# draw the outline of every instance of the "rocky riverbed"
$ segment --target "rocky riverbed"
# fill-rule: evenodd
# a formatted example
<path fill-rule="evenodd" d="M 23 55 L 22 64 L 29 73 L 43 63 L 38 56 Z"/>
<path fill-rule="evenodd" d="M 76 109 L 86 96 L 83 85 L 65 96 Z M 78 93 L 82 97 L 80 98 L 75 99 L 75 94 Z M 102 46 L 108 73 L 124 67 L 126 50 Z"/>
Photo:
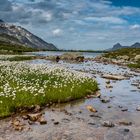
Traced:
<path fill-rule="evenodd" d="M 98 81 L 101 95 L 96 98 L 92 96 L 88 96 L 84 99 L 64 104 L 54 104 L 50 107 L 46 107 L 42 112 L 42 116 L 44 120 L 42 124 L 38 121 L 32 121 L 28 118 L 25 118 L 25 116 L 30 114 L 19 115 L 9 118 L 0 121 L 0 140 L 39 140 L 37 139 L 46 140 L 140 140 L 140 123 L 139 119 L 140 113 L 140 73 L 138 72 L 132 71 L 126 67 L 109 64 L 108 65 L 91 61 L 89 61 L 82 63 L 65 63 L 61 61 L 57 64 L 49 61 L 43 60 L 35 60 L 34 63 L 50 63 L 50 65 L 58 65 L 62 66 L 79 71 L 92 74 L 96 79 Z M 21 127 L 21 129 L 15 129 L 16 125 Z"/>

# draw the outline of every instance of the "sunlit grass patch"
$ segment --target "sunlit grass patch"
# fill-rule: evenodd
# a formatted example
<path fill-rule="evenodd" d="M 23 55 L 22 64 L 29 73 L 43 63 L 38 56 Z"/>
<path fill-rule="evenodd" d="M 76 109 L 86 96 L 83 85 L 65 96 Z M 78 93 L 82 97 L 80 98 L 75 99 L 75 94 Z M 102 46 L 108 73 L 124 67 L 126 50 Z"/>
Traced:
<path fill-rule="evenodd" d="M 24 107 L 28 107 L 32 105 L 37 105 L 35 104 L 42 105 L 42 106 L 50 102 L 66 102 L 72 100 L 81 98 L 85 96 L 90 93 L 94 93 L 98 88 L 96 81 L 89 75 L 87 74 L 64 68 L 53 65 L 41 64 L 30 64 L 22 62 L 15 62 L 1 61 L 0 64 L 0 117 L 2 117 L 10 115 L 17 108 Z"/>
<path fill-rule="evenodd" d="M 36 56 L 30 55 L 0 55 L 0 60 L 7 61 L 20 61 L 31 60 L 36 59 Z"/>

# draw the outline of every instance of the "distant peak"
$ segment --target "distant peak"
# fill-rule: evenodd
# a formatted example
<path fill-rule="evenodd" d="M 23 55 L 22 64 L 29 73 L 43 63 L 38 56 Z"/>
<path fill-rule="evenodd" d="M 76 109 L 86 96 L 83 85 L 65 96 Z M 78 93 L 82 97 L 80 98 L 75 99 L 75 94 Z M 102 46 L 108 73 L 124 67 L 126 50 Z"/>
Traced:
<path fill-rule="evenodd" d="M 119 43 L 114 44 L 117 45 L 121 46 L 121 44 Z"/>
<path fill-rule="evenodd" d="M 115 48 L 119 48 L 123 46 L 119 43 L 116 44 L 112 47 Z"/>
<path fill-rule="evenodd" d="M 4 21 L 0 19 L 0 23 L 6 23 Z"/>
<path fill-rule="evenodd" d="M 133 44 L 136 45 L 138 45 L 136 44 L 140 45 L 139 41 L 138 43 L 137 41 L 136 43 Z"/>

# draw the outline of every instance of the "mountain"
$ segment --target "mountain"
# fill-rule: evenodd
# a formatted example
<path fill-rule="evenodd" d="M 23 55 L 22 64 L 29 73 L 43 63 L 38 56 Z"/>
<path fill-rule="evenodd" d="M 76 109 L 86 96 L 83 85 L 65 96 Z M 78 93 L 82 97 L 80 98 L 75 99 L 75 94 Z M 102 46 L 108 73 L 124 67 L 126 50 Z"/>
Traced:
<path fill-rule="evenodd" d="M 45 41 L 38 37 L 33 34 L 27 30 L 23 28 L 20 26 L 13 25 L 6 23 L 2 20 L 0 20 L 0 41 L 9 43 L 14 44 L 25 46 L 35 49 L 42 50 L 58 50 L 53 44 L 45 42 Z"/>
<path fill-rule="evenodd" d="M 136 43 L 130 46 L 132 48 L 140 48 L 140 43 L 136 42 Z"/>
<path fill-rule="evenodd" d="M 114 47 L 107 50 L 108 51 L 113 51 L 123 48 L 140 48 L 140 43 L 136 42 L 136 43 L 130 46 L 123 46 L 119 43 L 118 43 L 113 46 Z"/>

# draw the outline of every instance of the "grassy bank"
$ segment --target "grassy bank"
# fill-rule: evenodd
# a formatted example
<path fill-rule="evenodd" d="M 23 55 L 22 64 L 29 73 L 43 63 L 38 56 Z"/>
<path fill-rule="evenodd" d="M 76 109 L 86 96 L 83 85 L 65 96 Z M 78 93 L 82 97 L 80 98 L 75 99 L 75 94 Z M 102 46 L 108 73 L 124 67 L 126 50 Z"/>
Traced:
<path fill-rule="evenodd" d="M 133 64 L 128 64 L 128 67 L 131 68 L 140 68 L 140 62 L 137 62 Z"/>
<path fill-rule="evenodd" d="M 1 61 L 0 64 L 0 117 L 8 116 L 9 115 L 17 109 L 15 108 L 27 107 L 38 104 L 42 106 L 50 102 L 66 102 L 75 99 L 81 98 L 85 96 L 90 93 L 90 94 L 95 92 L 98 89 L 97 84 L 90 76 L 83 73 L 69 70 L 61 67 L 61 68 L 53 65 L 39 64 L 29 64 L 22 62 L 15 62 Z"/>
<path fill-rule="evenodd" d="M 140 48 L 125 48 L 121 49 L 114 51 L 109 52 L 104 54 L 103 56 L 107 58 L 117 58 L 118 56 L 122 56 L 126 55 L 131 59 L 133 59 L 135 56 L 140 54 Z"/>
<path fill-rule="evenodd" d="M 140 59 L 136 59 L 136 56 L 139 55 L 140 55 L 140 48 L 124 48 L 122 49 L 121 49 L 114 51 L 103 54 L 103 57 L 113 59 L 119 60 L 120 59 L 124 59 L 124 61 L 126 57 L 127 59 L 127 66 L 130 68 L 140 68 Z"/>
<path fill-rule="evenodd" d="M 32 60 L 36 59 L 38 57 L 31 55 L 0 55 L 0 60 L 5 61 L 19 61 Z"/>

